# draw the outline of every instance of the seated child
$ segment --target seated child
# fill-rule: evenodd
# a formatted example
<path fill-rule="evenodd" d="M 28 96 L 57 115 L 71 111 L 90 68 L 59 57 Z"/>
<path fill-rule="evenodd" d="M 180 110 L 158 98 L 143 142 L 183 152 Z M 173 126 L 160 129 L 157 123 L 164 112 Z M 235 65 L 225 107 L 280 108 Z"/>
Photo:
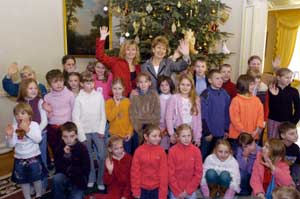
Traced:
<path fill-rule="evenodd" d="M 213 153 L 206 158 L 203 167 L 203 177 L 201 183 L 201 190 L 204 197 L 208 197 L 215 198 L 218 194 L 220 198 L 231 199 L 234 197 L 235 193 L 240 191 L 240 176 L 239 167 L 238 163 L 232 154 L 232 150 L 229 142 L 223 139 L 219 139 L 216 144 Z"/>
<path fill-rule="evenodd" d="M 300 193 L 293 187 L 283 186 L 281 187 L 276 187 L 272 193 L 272 195 L 273 199 L 299 199 L 300 197 Z"/>
<path fill-rule="evenodd" d="M 273 138 L 268 140 L 265 144 L 263 148 L 261 153 L 258 153 L 257 157 L 254 163 L 251 177 L 250 184 L 253 190 L 253 195 L 258 198 L 263 199 L 270 197 L 271 193 L 270 188 L 268 188 L 272 183 L 274 177 L 275 186 L 286 186 L 295 185 L 290 174 L 289 165 L 285 161 L 285 147 L 281 140 Z M 270 190 L 268 193 L 267 190 Z"/>
<path fill-rule="evenodd" d="M 254 138 L 248 133 L 241 133 L 238 138 L 239 147 L 238 147 L 237 151 L 236 158 L 239 164 L 239 168 L 241 177 L 241 182 L 240 186 L 241 190 L 239 194 L 240 195 L 251 195 L 252 190 L 249 183 L 250 183 L 250 179 L 254 162 L 256 158 L 257 154 L 261 149 L 260 147 L 256 145 Z"/>
<path fill-rule="evenodd" d="M 299 180 L 300 174 L 300 150 L 298 144 L 294 144 L 298 141 L 298 137 L 296 125 L 292 123 L 288 122 L 283 122 L 278 128 L 279 135 L 282 140 L 285 146 L 286 151 L 286 155 L 285 157 L 286 159 L 289 163 L 290 167 L 291 175 L 296 185 L 299 186 L 300 184 L 300 178 Z"/>
<path fill-rule="evenodd" d="M 52 190 L 53 198 L 66 199 L 66 198 L 73 199 L 83 199 L 83 192 L 85 189 L 87 184 L 90 167 L 89 155 L 85 146 L 77 140 L 77 128 L 75 124 L 71 122 L 66 122 L 59 128 L 62 133 L 62 138 L 63 142 L 59 145 L 55 153 L 55 161 L 56 173 L 53 177 L 52 182 Z"/>

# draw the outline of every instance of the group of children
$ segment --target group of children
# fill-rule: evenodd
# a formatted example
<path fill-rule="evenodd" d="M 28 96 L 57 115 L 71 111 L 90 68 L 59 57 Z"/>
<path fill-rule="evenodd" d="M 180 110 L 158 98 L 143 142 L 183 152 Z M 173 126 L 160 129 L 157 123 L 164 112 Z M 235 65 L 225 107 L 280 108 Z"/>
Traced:
<path fill-rule="evenodd" d="M 262 199 L 271 197 L 273 187 L 295 186 L 299 181 L 300 150 L 295 143 L 298 138 L 296 125 L 300 117 L 300 101 L 298 91 L 290 86 L 292 79 L 292 71 L 283 68 L 276 71 L 276 82 L 267 87 L 262 81 L 257 62 L 262 61 L 256 56 L 249 58 L 249 69 L 246 74 L 238 77 L 236 85 L 230 81 L 231 66 L 226 64 L 207 72 L 206 59 L 199 58 L 191 63 L 187 41 L 180 41 L 178 47 L 171 57 L 167 57 L 169 47 L 167 38 L 158 35 L 152 42 L 152 57 L 139 67 L 139 49 L 135 41 L 126 41 L 121 47 L 119 57 L 110 57 L 104 53 L 104 41 L 108 33 L 107 27 L 100 27 L 100 37 L 96 43 L 96 56 L 98 61 L 90 64 L 83 73 L 76 72 L 76 59 L 69 55 L 62 57 L 63 73 L 58 69 L 49 70 L 46 75 L 47 82 L 50 87 L 50 93 L 41 93 L 42 84 L 37 82 L 33 71 L 28 67 L 21 69 L 21 84 L 14 83 L 11 78 L 17 70 L 15 64 L 9 67 L 8 75 L 3 79 L 4 90 L 14 96 L 18 93 L 17 104 L 14 109 L 15 118 L 13 124 L 6 127 L 6 136 L 8 145 L 15 148 L 15 159 L 12 180 L 21 186 L 25 199 L 30 198 L 31 183 L 35 187 L 36 198 L 40 198 L 47 188 L 47 172 L 54 162 L 55 172 L 51 187 L 54 198 L 84 198 L 84 189 L 96 186 L 100 191 L 107 189 L 107 194 L 94 194 L 95 198 L 124 199 L 134 198 L 147 199 L 164 198 L 194 199 L 199 186 L 204 197 L 216 197 L 233 198 L 235 194 L 246 195 L 252 194 Z M 265 126 L 268 131 L 268 138 L 264 143 L 262 149 L 263 133 Z M 279 195 L 283 191 L 279 190 L 272 193 Z M 172 76 L 173 72 L 177 72 L 177 76 Z M 291 192 L 291 188 L 285 188 Z"/>

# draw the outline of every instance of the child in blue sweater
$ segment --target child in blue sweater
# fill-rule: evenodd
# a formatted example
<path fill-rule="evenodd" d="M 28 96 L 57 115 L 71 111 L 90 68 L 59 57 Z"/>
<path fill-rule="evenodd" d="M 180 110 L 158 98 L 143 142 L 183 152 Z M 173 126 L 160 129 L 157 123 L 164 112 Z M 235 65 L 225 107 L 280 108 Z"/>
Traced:
<path fill-rule="evenodd" d="M 230 98 L 226 91 L 222 87 L 223 82 L 222 78 L 222 74 L 218 70 L 214 69 L 208 73 L 208 80 L 210 84 L 207 89 L 202 92 L 201 97 L 201 107 L 202 121 L 202 125 L 203 133 L 202 131 L 201 149 L 203 160 L 211 153 L 214 146 L 217 140 L 226 137 L 228 132 L 229 124 L 229 110 Z"/>

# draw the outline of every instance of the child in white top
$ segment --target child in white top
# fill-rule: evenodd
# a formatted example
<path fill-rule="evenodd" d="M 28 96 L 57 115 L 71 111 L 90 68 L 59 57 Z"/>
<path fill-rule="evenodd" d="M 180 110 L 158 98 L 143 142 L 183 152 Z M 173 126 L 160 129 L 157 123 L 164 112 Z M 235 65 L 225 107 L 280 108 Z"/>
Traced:
<path fill-rule="evenodd" d="M 97 184 L 99 190 L 104 190 L 104 187 L 102 178 L 104 170 L 105 153 L 105 137 L 104 135 L 106 122 L 105 105 L 104 99 L 101 93 L 94 90 L 94 83 L 92 73 L 84 72 L 81 76 L 81 85 L 82 89 L 79 94 L 76 98 L 72 115 L 73 122 L 77 125 L 78 129 L 78 138 L 80 142 L 85 142 L 89 153 L 90 159 L 90 165 L 91 165 L 89 178 L 88 185 L 89 188 L 93 187 L 96 180 L 96 173 L 94 163 L 94 158 L 93 151 L 97 152 L 98 169 L 98 173 Z"/>
<path fill-rule="evenodd" d="M 33 183 L 36 193 L 36 197 L 41 197 L 42 188 L 42 184 L 41 180 L 44 173 L 41 159 L 40 154 L 39 143 L 42 139 L 41 135 L 41 131 L 39 125 L 35 122 L 31 120 L 33 113 L 32 109 L 29 104 L 24 103 L 20 103 L 15 106 L 14 110 L 14 114 L 16 118 L 17 124 L 13 125 L 9 124 L 6 129 L 6 136 L 8 147 L 15 147 L 14 162 L 14 167 L 12 177 L 12 181 L 16 183 L 21 185 L 22 191 L 25 199 L 30 199 L 30 183 Z"/>
<path fill-rule="evenodd" d="M 235 193 L 240 191 L 240 176 L 239 167 L 238 163 L 234 157 L 233 158 L 231 147 L 228 141 L 222 139 L 217 141 L 216 146 L 215 144 L 214 152 L 206 158 L 203 167 L 203 176 L 201 184 L 201 189 L 204 197 L 208 197 L 215 198 L 218 193 L 220 198 L 230 199 L 234 197 Z"/>

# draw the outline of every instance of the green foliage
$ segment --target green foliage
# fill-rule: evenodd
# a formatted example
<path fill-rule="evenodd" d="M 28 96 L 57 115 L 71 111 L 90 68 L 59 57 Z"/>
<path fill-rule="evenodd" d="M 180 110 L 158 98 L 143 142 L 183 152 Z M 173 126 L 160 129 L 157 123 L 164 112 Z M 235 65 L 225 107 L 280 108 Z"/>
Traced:
<path fill-rule="evenodd" d="M 111 0 L 113 15 L 116 15 L 120 17 L 119 35 L 124 36 L 129 33 L 128 39 L 135 39 L 140 41 L 139 45 L 143 60 L 147 59 L 151 54 L 151 50 L 150 45 L 153 38 L 159 35 L 163 35 L 167 37 L 172 51 L 178 47 L 178 40 L 184 37 L 183 31 L 189 29 L 193 30 L 196 41 L 195 44 L 195 48 L 199 53 L 192 56 L 196 57 L 203 55 L 207 55 L 211 65 L 219 65 L 229 54 L 217 53 L 221 51 L 214 48 L 219 40 L 225 40 L 232 34 L 224 32 L 221 32 L 218 27 L 220 23 L 224 23 L 227 19 L 229 15 L 229 8 L 219 0 L 203 0 L 199 3 L 198 0 L 128 0 Z"/>

